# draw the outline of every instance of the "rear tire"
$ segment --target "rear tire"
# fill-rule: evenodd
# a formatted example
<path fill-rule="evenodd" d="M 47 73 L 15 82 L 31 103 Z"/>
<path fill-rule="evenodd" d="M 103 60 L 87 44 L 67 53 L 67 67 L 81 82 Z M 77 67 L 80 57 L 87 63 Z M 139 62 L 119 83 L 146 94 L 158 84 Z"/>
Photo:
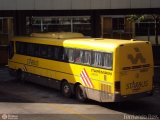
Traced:
<path fill-rule="evenodd" d="M 70 98 L 72 96 L 72 92 L 70 84 L 66 81 L 65 81 L 62 83 L 61 90 L 62 95 L 68 98 Z"/>
<path fill-rule="evenodd" d="M 77 100 L 81 102 L 85 102 L 87 100 L 87 96 L 85 90 L 85 88 L 81 85 L 77 85 L 76 90 L 76 96 Z"/>

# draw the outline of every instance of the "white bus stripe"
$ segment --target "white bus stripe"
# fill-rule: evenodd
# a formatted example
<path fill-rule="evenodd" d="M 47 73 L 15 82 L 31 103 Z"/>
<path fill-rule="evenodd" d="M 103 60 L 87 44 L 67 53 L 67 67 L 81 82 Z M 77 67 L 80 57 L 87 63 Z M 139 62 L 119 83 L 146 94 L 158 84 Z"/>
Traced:
<path fill-rule="evenodd" d="M 83 77 L 87 83 L 88 86 L 91 87 L 90 84 L 88 80 L 88 77 L 87 79 L 84 73 L 85 72 L 82 72 Z"/>
<path fill-rule="evenodd" d="M 80 77 L 82 81 L 85 86 L 88 86 L 81 73 Z"/>
<path fill-rule="evenodd" d="M 87 77 L 89 80 L 92 87 L 93 89 L 93 85 L 91 80 L 88 75 L 86 70 L 84 68 L 84 72 L 85 72 Z"/>
<path fill-rule="evenodd" d="M 86 74 L 84 70 L 82 73 L 89 86 L 90 87 L 92 87 L 91 82 L 87 75 Z"/>

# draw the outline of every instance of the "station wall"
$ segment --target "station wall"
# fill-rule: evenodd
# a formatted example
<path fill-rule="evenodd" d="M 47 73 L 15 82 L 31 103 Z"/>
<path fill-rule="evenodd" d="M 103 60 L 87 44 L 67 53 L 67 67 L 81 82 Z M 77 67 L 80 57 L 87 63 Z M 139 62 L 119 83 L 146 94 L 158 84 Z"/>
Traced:
<path fill-rule="evenodd" d="M 104 9 L 128 9 L 145 8 L 160 8 L 160 0 L 0 0 L 0 10 L 81 10 Z"/>

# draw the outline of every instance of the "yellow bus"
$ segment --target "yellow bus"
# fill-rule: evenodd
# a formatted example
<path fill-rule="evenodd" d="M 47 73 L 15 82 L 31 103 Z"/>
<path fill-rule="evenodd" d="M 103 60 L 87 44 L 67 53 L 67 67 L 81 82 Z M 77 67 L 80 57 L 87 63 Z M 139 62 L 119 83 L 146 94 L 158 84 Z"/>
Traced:
<path fill-rule="evenodd" d="M 153 67 L 152 48 L 149 42 L 130 40 L 102 39 L 104 38 L 85 38 L 82 34 L 78 33 L 34 33 L 28 37 L 15 37 L 10 41 L 10 45 L 9 60 L 8 62 L 11 73 L 16 76 L 18 80 L 25 80 L 34 82 L 39 84 L 48 86 L 60 90 L 64 96 L 69 97 L 75 95 L 78 100 L 83 101 L 87 99 L 95 100 L 101 102 L 110 102 L 121 101 L 143 97 L 152 95 L 153 85 Z"/>

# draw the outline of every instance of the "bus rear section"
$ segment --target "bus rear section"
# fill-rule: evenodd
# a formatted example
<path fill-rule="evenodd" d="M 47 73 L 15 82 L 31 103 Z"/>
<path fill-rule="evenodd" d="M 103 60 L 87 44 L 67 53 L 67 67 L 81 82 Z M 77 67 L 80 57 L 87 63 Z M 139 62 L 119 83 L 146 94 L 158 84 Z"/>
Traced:
<path fill-rule="evenodd" d="M 126 44 L 124 45 L 120 45 L 118 49 L 118 54 L 117 56 L 119 68 L 118 72 L 119 74 L 115 77 L 119 80 L 115 83 L 115 88 L 119 90 L 119 94 L 116 96 L 115 100 L 122 100 L 133 99 L 141 97 L 148 96 L 152 95 L 153 83 L 153 74 L 154 76 L 153 69 L 153 61 L 152 48 L 150 43 L 148 42 L 134 42 L 133 40 L 133 43 Z"/>

